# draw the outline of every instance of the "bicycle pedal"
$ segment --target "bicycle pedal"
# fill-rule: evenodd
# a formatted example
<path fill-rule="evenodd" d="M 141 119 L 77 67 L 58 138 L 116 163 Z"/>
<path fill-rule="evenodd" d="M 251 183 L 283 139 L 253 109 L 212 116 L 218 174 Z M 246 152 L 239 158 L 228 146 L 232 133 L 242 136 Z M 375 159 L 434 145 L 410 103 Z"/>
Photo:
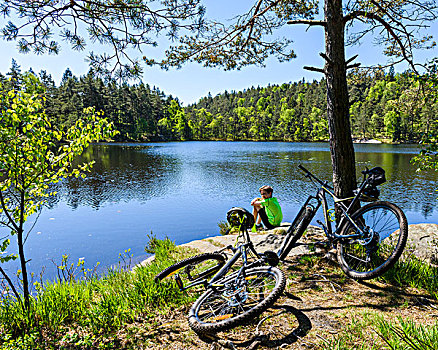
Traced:
<path fill-rule="evenodd" d="M 278 265 L 280 260 L 279 261 L 279 256 L 275 252 L 267 250 L 263 254 L 267 262 L 270 266 L 274 267 Z"/>

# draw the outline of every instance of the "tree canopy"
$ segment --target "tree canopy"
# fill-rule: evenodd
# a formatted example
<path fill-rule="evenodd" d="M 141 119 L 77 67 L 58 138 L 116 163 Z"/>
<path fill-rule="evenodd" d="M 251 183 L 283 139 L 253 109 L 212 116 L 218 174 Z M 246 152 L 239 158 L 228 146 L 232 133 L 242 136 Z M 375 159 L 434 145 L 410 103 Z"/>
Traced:
<path fill-rule="evenodd" d="M 182 107 L 177 99 L 156 88 L 143 83 L 134 84 L 107 82 L 89 73 L 76 78 L 67 67 L 61 83 L 57 86 L 47 71 L 40 71 L 39 76 L 44 89 L 46 115 L 52 124 L 62 131 L 73 125 L 82 114 L 84 108 L 93 107 L 104 112 L 105 117 L 112 122 L 118 133 L 114 139 L 118 141 L 222 140 L 326 141 L 329 137 L 327 118 L 326 83 L 324 78 L 309 83 L 303 80 L 275 85 L 249 87 L 241 91 L 226 91 L 216 96 L 207 95 L 188 107 Z M 422 142 L 433 141 L 438 133 L 438 122 L 435 116 L 438 108 L 438 96 L 436 88 L 436 73 L 430 73 L 419 76 L 409 71 L 397 74 L 392 70 L 378 70 L 368 74 L 353 72 L 348 75 L 348 90 L 350 106 L 351 135 L 356 139 L 373 139 L 396 142 Z M 14 81 L 22 81 L 21 67 L 14 62 L 5 77 L 0 74 L 0 82 L 11 84 L 8 77 L 14 77 Z"/>
<path fill-rule="evenodd" d="M 90 65 L 96 73 L 107 74 L 125 79 L 137 77 L 142 73 L 141 59 L 147 64 L 151 63 L 148 57 L 140 55 L 145 46 L 157 46 L 157 35 L 166 35 L 171 41 L 177 38 L 180 30 L 188 31 L 194 35 L 198 35 L 205 29 L 204 18 L 205 8 L 200 4 L 202 0 L 118 0 L 114 1 L 92 0 L 72 0 L 50 1 L 43 0 L 27 1 L 5 0 L 0 5 L 0 12 L 6 17 L 10 17 L 10 21 L 2 28 L 3 38 L 9 41 L 14 40 L 18 41 L 18 51 L 25 53 L 32 52 L 36 54 L 58 54 L 61 48 L 60 40 L 65 41 L 71 49 L 81 51 L 86 49 L 88 44 L 102 44 L 104 48 L 104 53 L 89 51 L 88 58 Z M 132 55 L 132 49 L 140 54 Z"/>
<path fill-rule="evenodd" d="M 232 69 L 252 64 L 263 65 L 266 58 L 275 55 L 283 62 L 295 58 L 292 38 L 280 38 L 275 35 L 275 30 L 287 25 L 302 24 L 327 29 L 328 19 L 323 17 L 329 3 L 339 3 L 342 14 L 342 26 L 346 31 L 346 45 L 358 44 L 367 34 L 373 36 L 375 42 L 384 46 L 383 52 L 392 58 L 391 64 L 405 60 L 414 68 L 416 64 L 413 57 L 415 49 L 434 46 L 433 37 L 424 32 L 429 22 L 436 19 L 436 1 L 404 0 L 393 1 L 371 0 L 342 1 L 326 0 L 249 0 L 247 13 L 238 14 L 229 21 L 205 18 L 206 8 L 202 0 L 121 0 L 111 2 L 98 0 L 29 1 L 5 0 L 0 5 L 0 12 L 9 20 L 2 28 L 3 39 L 17 41 L 19 51 L 25 53 L 32 52 L 38 54 L 58 54 L 64 41 L 71 49 L 80 51 L 95 43 L 105 45 L 105 54 L 89 50 L 88 59 L 92 68 L 99 73 L 109 73 L 128 79 L 140 75 L 142 71 L 141 62 L 148 64 L 158 64 L 164 67 L 178 66 L 187 61 L 196 61 L 208 66 L 219 66 Z M 167 36 L 172 44 L 163 60 L 143 53 L 147 46 L 158 46 L 160 35 Z"/>
<path fill-rule="evenodd" d="M 383 45 L 383 53 L 391 58 L 390 65 L 405 60 L 414 70 L 417 64 L 414 60 L 414 50 L 436 46 L 432 36 L 423 32 L 437 16 L 437 5 L 435 1 L 404 0 L 396 1 L 366 0 L 349 1 L 331 0 L 303 0 L 299 1 L 281 0 L 254 0 L 246 13 L 240 15 L 227 25 L 213 21 L 208 22 L 208 30 L 204 32 L 201 39 L 188 36 L 180 38 L 180 44 L 172 46 L 165 64 L 178 65 L 188 60 L 202 62 L 208 66 L 224 66 L 228 69 L 237 68 L 251 64 L 262 64 L 267 57 L 275 55 L 282 61 L 294 59 L 293 41 L 289 38 L 280 38 L 275 35 L 275 30 L 287 25 L 303 24 L 312 27 L 321 27 L 326 33 L 326 41 L 330 35 L 330 19 L 327 15 L 328 8 L 334 5 L 339 12 L 340 25 L 345 31 L 345 45 L 356 45 L 367 36 L 372 36 L 375 43 Z M 316 70 L 324 73 L 324 68 Z M 327 52 L 322 55 L 327 59 Z"/>
<path fill-rule="evenodd" d="M 20 272 L 24 296 L 24 308 L 29 311 L 30 303 L 30 290 L 24 246 L 30 231 L 26 231 L 24 224 L 30 216 L 40 210 L 47 200 L 53 194 L 50 185 L 70 176 L 79 176 L 90 169 L 92 162 L 74 166 L 73 161 L 90 143 L 114 136 L 112 125 L 91 107 L 85 109 L 74 123 L 63 131 L 59 129 L 51 123 L 44 110 L 45 99 L 44 88 L 37 77 L 31 73 L 17 74 L 17 82 L 13 79 L 0 83 L 0 106 L 2 111 L 0 127 L 0 226 L 2 230 L 0 245 L 0 264 L 16 258 L 15 254 L 7 254 L 7 249 L 12 237 L 16 238 L 21 271 Z M 0 274 L 7 280 L 17 299 L 21 302 L 21 297 L 17 292 L 10 278 L 0 265 Z"/>

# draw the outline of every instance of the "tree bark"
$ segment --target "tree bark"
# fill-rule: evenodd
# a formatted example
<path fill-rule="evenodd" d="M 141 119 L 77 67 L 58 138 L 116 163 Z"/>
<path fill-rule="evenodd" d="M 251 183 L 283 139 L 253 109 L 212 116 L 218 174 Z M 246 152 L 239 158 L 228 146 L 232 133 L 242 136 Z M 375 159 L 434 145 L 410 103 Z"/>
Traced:
<path fill-rule="evenodd" d="M 28 314 L 30 311 L 30 294 L 28 278 L 27 271 L 27 263 L 25 258 L 23 236 L 24 231 L 23 227 L 25 219 L 24 220 L 25 204 L 25 195 L 24 191 L 21 191 L 20 198 L 20 217 L 19 228 L 17 232 L 17 238 L 19 254 L 22 275 L 24 299 L 24 305 Z"/>
<path fill-rule="evenodd" d="M 346 76 L 345 47 L 344 40 L 344 25 L 342 9 L 342 0 L 325 0 L 325 4 L 324 11 L 326 24 L 325 31 L 326 58 L 325 70 L 327 89 L 327 113 L 330 141 L 330 148 L 333 171 L 333 182 L 336 196 L 343 198 L 351 196 L 356 186 L 355 157 L 351 133 L 349 110 L 349 100 Z"/>
<path fill-rule="evenodd" d="M 19 258 L 21 267 L 22 279 L 23 287 L 24 301 L 25 311 L 29 313 L 30 307 L 30 295 L 28 278 L 27 273 L 27 265 L 24 254 L 23 235 L 23 229 L 22 231 L 21 228 L 17 234 L 17 238 L 19 251 Z"/>

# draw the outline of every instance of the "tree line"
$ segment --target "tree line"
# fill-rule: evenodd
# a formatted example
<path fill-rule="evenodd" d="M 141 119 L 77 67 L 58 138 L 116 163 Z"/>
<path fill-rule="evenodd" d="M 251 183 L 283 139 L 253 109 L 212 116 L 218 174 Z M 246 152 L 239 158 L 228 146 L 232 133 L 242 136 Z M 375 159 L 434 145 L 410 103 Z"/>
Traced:
<path fill-rule="evenodd" d="M 142 83 L 133 85 L 125 84 L 119 84 L 114 80 L 105 80 L 95 77 L 92 71 L 85 75 L 78 78 L 72 74 L 71 70 L 67 68 L 64 73 L 59 86 L 56 85 L 51 75 L 43 70 L 37 74 L 31 70 L 38 78 L 45 90 L 45 111 L 52 124 L 60 128 L 67 129 L 83 116 L 83 108 L 94 107 L 98 111 L 103 111 L 104 116 L 114 124 L 114 128 L 119 132 L 114 138 L 117 141 L 147 141 L 160 140 L 160 129 L 157 123 L 167 115 L 172 96 L 167 96 L 159 89 Z M 0 80 L 5 90 L 12 84 L 20 87 L 24 75 L 19 65 L 13 60 L 9 72 L 4 75 L 0 74 Z"/>
<path fill-rule="evenodd" d="M 202 98 L 199 102 L 184 109 L 185 117 L 191 134 L 174 133 L 174 137 L 185 139 L 275 140 L 288 141 L 321 141 L 329 139 L 326 111 L 326 87 L 325 78 L 319 81 L 308 82 L 302 81 L 264 87 L 254 87 L 238 92 L 225 92 L 215 97 L 209 96 Z M 353 137 L 357 139 L 375 139 L 393 142 L 415 142 L 433 139 L 437 134 L 438 129 L 436 84 L 430 76 L 419 76 L 408 71 L 397 75 L 392 68 L 389 72 L 377 71 L 370 74 L 351 73 L 348 77 L 350 104 L 350 114 Z M 175 126 L 183 119 L 180 117 L 166 123 Z"/>
<path fill-rule="evenodd" d="M 107 81 L 95 76 L 92 72 L 78 78 L 67 68 L 58 87 L 46 70 L 37 74 L 45 89 L 46 112 L 51 121 L 59 127 L 69 128 L 81 117 L 84 108 L 91 107 L 101 110 L 119 132 L 115 141 L 223 140 L 325 141 L 329 139 L 326 111 L 326 84 L 324 78 L 319 81 L 308 82 L 304 80 L 265 87 L 251 87 L 242 91 L 226 91 L 214 97 L 210 94 L 191 105 L 183 107 L 177 98 L 167 95 L 158 88 L 142 83 L 130 85 L 126 83 L 120 84 L 113 80 Z M 435 74 L 424 76 L 418 76 L 409 71 L 397 74 L 391 68 L 387 73 L 381 70 L 368 74 L 352 73 L 348 75 L 352 136 L 357 139 L 375 139 L 396 142 L 415 142 L 434 139 L 438 129 L 438 120 L 435 116 L 438 108 Z M 0 75 L 3 86 L 10 84 L 20 84 L 22 73 L 19 65 L 14 61 L 7 75 Z"/>

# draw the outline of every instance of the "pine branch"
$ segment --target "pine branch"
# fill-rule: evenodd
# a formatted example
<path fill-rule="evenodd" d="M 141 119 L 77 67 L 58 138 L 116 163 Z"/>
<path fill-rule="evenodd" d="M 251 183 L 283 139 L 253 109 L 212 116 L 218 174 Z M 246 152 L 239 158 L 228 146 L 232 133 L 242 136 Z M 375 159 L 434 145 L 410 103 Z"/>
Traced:
<path fill-rule="evenodd" d="M 355 64 L 348 65 L 347 64 L 346 69 L 357 68 L 362 64 L 360 63 L 353 63 Z"/>
<path fill-rule="evenodd" d="M 378 14 L 369 12 L 363 11 L 354 11 L 344 17 L 344 25 L 350 21 L 361 17 L 376 21 L 380 23 L 385 29 L 391 37 L 395 40 L 399 47 L 401 51 L 401 53 L 404 58 L 409 64 L 415 73 L 419 74 L 416 69 L 412 58 L 410 58 L 405 46 L 402 42 L 400 38 L 395 32 L 396 28 L 395 28 Z"/>
<path fill-rule="evenodd" d="M 313 71 L 321 73 L 326 74 L 326 71 L 324 69 L 315 67 L 305 66 L 302 68 L 310 71 Z"/>
<path fill-rule="evenodd" d="M 291 20 L 286 23 L 291 25 L 296 24 L 305 24 L 311 26 L 321 26 L 326 27 L 327 23 L 328 22 L 323 21 L 311 20 L 305 20 L 303 19 L 299 20 Z"/>
<path fill-rule="evenodd" d="M 358 56 L 358 54 L 357 54 L 353 56 L 345 62 L 347 65 L 351 62 L 355 60 Z"/>

